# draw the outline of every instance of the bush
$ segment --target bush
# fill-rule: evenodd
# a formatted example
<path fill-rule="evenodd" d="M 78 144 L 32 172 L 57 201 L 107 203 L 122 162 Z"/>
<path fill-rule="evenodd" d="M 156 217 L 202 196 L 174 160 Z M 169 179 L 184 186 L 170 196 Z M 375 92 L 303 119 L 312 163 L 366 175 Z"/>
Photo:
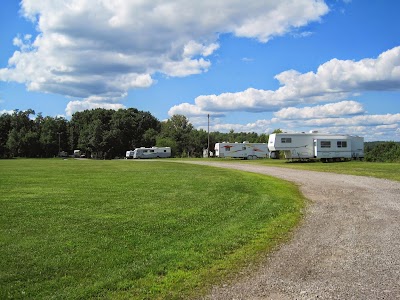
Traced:
<path fill-rule="evenodd" d="M 391 141 L 392 142 L 379 142 L 365 143 L 365 160 L 372 162 L 400 162 L 400 143 Z"/>

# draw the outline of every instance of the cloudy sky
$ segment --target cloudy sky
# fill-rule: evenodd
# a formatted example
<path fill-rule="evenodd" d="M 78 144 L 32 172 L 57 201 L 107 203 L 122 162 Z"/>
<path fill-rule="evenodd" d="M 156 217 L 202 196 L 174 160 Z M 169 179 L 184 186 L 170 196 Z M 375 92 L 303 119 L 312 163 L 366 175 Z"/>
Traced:
<path fill-rule="evenodd" d="M 164 120 L 175 114 L 183 114 L 198 128 L 206 128 L 209 113 L 211 130 L 225 132 L 230 130 L 268 133 L 277 128 L 290 132 L 317 130 L 321 132 L 363 135 L 366 140 L 400 140 L 400 2 L 396 0 L 279 0 L 215 1 L 145 0 L 7 0 L 0 3 L 0 113 L 31 108 L 46 115 L 71 117 L 74 112 L 99 107 L 115 109 L 133 107 L 150 112 L 160 120 Z"/>

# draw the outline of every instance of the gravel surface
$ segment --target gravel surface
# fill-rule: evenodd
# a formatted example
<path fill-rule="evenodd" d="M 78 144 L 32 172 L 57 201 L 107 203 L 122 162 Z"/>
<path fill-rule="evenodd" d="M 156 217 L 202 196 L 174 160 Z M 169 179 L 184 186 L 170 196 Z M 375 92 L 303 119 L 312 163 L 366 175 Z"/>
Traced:
<path fill-rule="evenodd" d="M 190 162 L 259 173 L 278 177 L 298 184 L 303 194 L 310 200 L 302 225 L 297 228 L 292 239 L 269 256 L 262 265 L 251 267 L 231 282 L 214 288 L 204 299 L 251 299 L 255 300 L 268 299 L 278 300 L 295 299 L 400 299 L 400 182 L 366 177 L 243 164 L 210 162 Z"/>

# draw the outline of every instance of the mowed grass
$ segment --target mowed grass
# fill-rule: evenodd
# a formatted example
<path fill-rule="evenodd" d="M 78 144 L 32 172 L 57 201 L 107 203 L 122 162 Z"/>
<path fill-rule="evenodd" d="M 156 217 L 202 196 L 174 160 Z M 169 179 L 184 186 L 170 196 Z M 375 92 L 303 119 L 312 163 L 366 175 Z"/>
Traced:
<path fill-rule="evenodd" d="M 330 172 L 334 173 L 373 177 L 393 180 L 400 181 L 400 163 L 384 163 L 376 162 L 354 161 L 323 163 L 319 161 L 311 162 L 290 162 L 283 159 L 278 160 L 272 159 L 245 160 L 221 159 L 217 161 L 234 162 L 252 164 L 259 164 L 269 166 L 308 170 L 324 172 Z"/>
<path fill-rule="evenodd" d="M 111 161 L 43 159 L 18 159 L 14 160 L 0 160 L 0 299 L 85 299 L 96 298 L 119 299 L 169 299 L 188 298 L 200 295 L 212 284 L 220 282 L 245 264 L 264 255 L 278 243 L 287 238 L 290 230 L 300 221 L 304 200 L 294 185 L 267 176 L 209 167 L 151 161 Z"/>

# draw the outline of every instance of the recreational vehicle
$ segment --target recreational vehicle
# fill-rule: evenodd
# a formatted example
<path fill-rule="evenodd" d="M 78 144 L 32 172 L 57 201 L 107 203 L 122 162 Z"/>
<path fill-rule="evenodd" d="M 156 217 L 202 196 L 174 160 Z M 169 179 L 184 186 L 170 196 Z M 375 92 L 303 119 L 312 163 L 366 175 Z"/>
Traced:
<path fill-rule="evenodd" d="M 169 147 L 150 147 L 152 148 L 140 147 L 142 148 L 137 148 L 134 150 L 130 150 L 126 152 L 126 158 L 129 159 L 134 158 L 132 159 L 145 158 L 166 158 L 171 157 L 171 148 Z"/>
<path fill-rule="evenodd" d="M 308 160 L 309 159 L 319 159 L 324 162 L 333 161 L 355 159 L 364 159 L 364 138 L 357 136 L 324 134 L 313 131 L 309 133 L 277 133 L 269 135 L 268 147 L 271 158 L 279 158 L 278 151 L 283 151 L 285 158 L 290 159 Z"/>
<path fill-rule="evenodd" d="M 250 143 L 246 142 L 242 143 L 231 143 L 224 142 L 220 143 L 215 143 L 215 156 L 219 157 L 240 158 L 247 159 L 268 158 L 268 145 L 265 143 Z"/>

